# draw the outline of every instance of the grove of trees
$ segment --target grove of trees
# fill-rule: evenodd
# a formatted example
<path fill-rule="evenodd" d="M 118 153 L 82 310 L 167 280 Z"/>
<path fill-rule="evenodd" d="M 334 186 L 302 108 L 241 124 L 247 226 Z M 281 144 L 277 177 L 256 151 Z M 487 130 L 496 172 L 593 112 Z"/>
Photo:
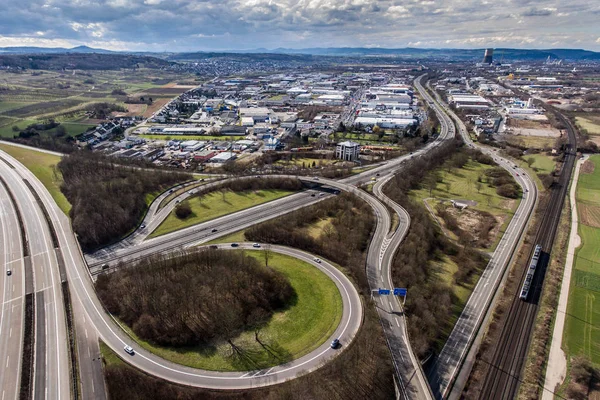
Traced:
<path fill-rule="evenodd" d="M 257 260 L 240 252 L 206 249 L 180 253 L 174 257 L 161 256 L 143 259 L 134 265 L 111 274 L 100 275 L 96 283 L 97 292 L 108 311 L 122 319 L 139 337 L 161 345 L 174 346 L 187 346 L 208 344 L 214 341 L 229 341 L 246 329 L 259 327 L 269 319 L 275 310 L 285 307 L 296 296 L 293 288 L 282 274 L 271 268 L 266 268 Z"/>
<path fill-rule="evenodd" d="M 115 160 L 86 151 L 64 156 L 57 166 L 63 178 L 61 190 L 72 205 L 70 213 L 73 228 L 84 251 L 89 251 L 110 243 L 127 234 L 138 224 L 146 209 L 146 195 L 159 192 L 175 184 L 191 179 L 190 174 L 142 168 L 137 165 L 116 164 Z"/>

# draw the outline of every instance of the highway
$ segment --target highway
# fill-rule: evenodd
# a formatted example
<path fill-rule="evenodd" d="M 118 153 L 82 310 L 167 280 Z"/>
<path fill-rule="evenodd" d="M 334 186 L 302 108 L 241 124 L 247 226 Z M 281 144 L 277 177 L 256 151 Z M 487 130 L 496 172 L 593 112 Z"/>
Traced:
<path fill-rule="evenodd" d="M 297 177 L 302 180 L 324 185 L 352 193 L 366 201 L 371 205 L 377 217 L 377 228 L 370 246 L 367 265 L 367 273 L 372 290 L 383 286 L 392 287 L 390 267 L 397 247 L 408 231 L 410 219 L 406 211 L 386 197 L 381 191 L 384 182 L 391 178 L 401 164 L 414 157 L 418 157 L 430 149 L 440 144 L 442 140 L 454 137 L 454 128 L 449 119 L 438 109 L 441 118 L 442 130 L 439 139 L 413 154 L 391 160 L 363 173 L 338 181 L 312 177 Z M 100 273 L 103 264 L 110 263 L 112 269 L 117 262 L 135 259 L 159 252 L 167 252 L 177 248 L 197 245 L 227 234 L 319 201 L 321 197 L 313 197 L 305 192 L 223 217 L 157 238 L 140 241 L 160 224 L 179 200 L 185 199 L 189 194 L 185 193 L 156 213 L 157 207 L 152 206 L 144 222 L 146 227 L 135 234 L 136 240 L 128 240 L 124 245 L 119 244 L 87 256 L 92 274 Z M 397 360 L 395 364 L 404 392 L 405 398 L 431 398 L 431 394 L 419 363 L 412 351 L 407 337 L 404 317 L 399 311 L 401 307 L 396 298 L 386 299 L 375 297 L 380 314 L 392 353 Z M 387 209 L 381 201 L 356 187 L 382 174 L 386 175 L 376 186 L 376 194 L 400 214 L 400 226 L 391 233 L 391 218 Z M 165 193 L 154 201 L 158 204 L 169 194 Z M 218 232 L 211 231 L 218 228 Z"/>
<path fill-rule="evenodd" d="M 77 319 L 82 319 L 81 326 L 88 327 L 129 363 L 143 371 L 172 382 L 193 386 L 220 389 L 239 389 L 276 384 L 295 377 L 299 374 L 318 368 L 341 351 L 331 349 L 327 341 L 312 352 L 292 362 L 263 371 L 237 372 L 228 373 L 197 370 L 169 362 L 135 345 L 128 336 L 110 315 L 105 312 L 94 291 L 92 280 L 71 228 L 69 220 L 60 210 L 46 189 L 28 170 L 10 156 L 1 153 L 3 158 L 9 160 L 20 174 L 29 180 L 45 206 L 57 233 L 59 245 L 65 260 L 65 266 L 73 303 L 81 303 L 73 308 L 84 311 L 75 314 Z M 332 336 L 340 338 L 342 344 L 351 342 L 359 328 L 362 320 L 362 306 L 359 294 L 345 275 L 325 260 L 321 263 L 316 263 L 312 255 L 298 250 L 277 246 L 271 246 L 271 250 L 295 257 L 314 265 L 331 277 L 342 295 L 343 313 L 341 322 Z M 60 375 L 69 385 L 68 367 L 52 372 L 48 367 L 46 375 Z M 90 359 L 83 363 L 80 358 L 80 364 L 88 364 L 88 373 L 94 377 L 94 357 L 90 354 Z M 124 344 L 130 344 L 136 349 L 136 355 L 129 357 L 123 351 Z M 37 207 L 33 198 L 21 198 L 18 204 Z M 48 238 L 39 235 L 41 242 L 48 244 Z M 19 183 L 9 182 L 11 189 Z M 63 331 L 61 337 L 66 338 L 66 332 Z M 68 393 L 69 387 L 67 386 L 63 393 Z M 79 355 L 83 354 L 80 348 Z"/>
<path fill-rule="evenodd" d="M 0 367 L 0 387 L 1 391 L 0 398 L 5 399 L 18 399 L 20 391 L 20 378 L 23 340 L 25 279 L 24 256 L 21 231 L 17 215 L 17 209 L 4 185 L 0 182 L 0 235 L 2 239 L 2 247 L 0 251 L 0 258 L 4 267 L 0 274 L 0 359 L 3 363 Z M 8 270 L 12 272 L 11 276 L 6 275 Z"/>
<path fill-rule="evenodd" d="M 65 264 L 75 310 L 84 311 L 76 313 L 77 318 L 78 344 L 81 336 L 80 331 L 92 330 L 108 344 L 121 355 L 123 346 L 132 342 L 114 320 L 105 312 L 95 294 L 90 273 L 99 273 L 103 263 L 115 264 L 117 260 L 129 260 L 155 253 L 195 245 L 317 202 L 327 197 L 312 197 L 306 192 L 297 194 L 176 232 L 141 242 L 137 236 L 126 246 L 116 246 L 91 256 L 89 271 L 78 247 L 68 219 L 58 208 L 43 185 L 28 171 L 14 159 L 9 158 L 21 175 L 29 180 L 47 208 L 53 225 L 56 229 Z M 363 173 L 338 181 L 309 177 L 298 177 L 303 180 L 326 185 L 353 193 L 371 204 L 377 217 L 377 227 L 369 249 L 367 265 L 367 274 L 372 289 L 383 287 L 394 288 L 390 275 L 390 269 L 394 253 L 409 228 L 410 218 L 402 208 L 385 197 L 381 191 L 383 184 L 397 172 L 402 163 L 414 157 L 418 157 L 439 144 L 444 139 L 454 136 L 454 126 L 438 104 L 432 104 L 443 126 L 439 139 L 413 154 L 391 160 Z M 316 368 L 330 356 L 331 352 L 326 343 L 316 351 L 287 365 L 252 373 L 218 373 L 195 370 L 168 362 L 141 349 L 132 357 L 126 357 L 126 361 L 148 373 L 171 381 L 188 385 L 212 388 L 244 388 L 274 384 L 295 377 L 298 372 Z M 403 398 L 431 398 L 431 394 L 418 360 L 412 354 L 401 307 L 396 298 L 375 297 L 382 322 L 399 377 Z M 360 321 L 353 320 L 357 313 L 355 309 L 354 317 L 348 314 L 336 333 L 345 343 L 349 342 L 358 329 Z M 173 205 L 174 201 L 158 212 L 153 212 L 146 229 L 149 233 L 153 227 L 157 226 Z M 355 187 L 382 175 L 373 191 L 380 200 Z M 400 225 L 391 233 L 391 217 L 382 200 L 400 215 Z M 314 256 L 292 249 L 277 249 L 310 262 Z M 85 364 L 93 366 L 87 370 L 91 377 L 97 375 L 93 367 L 95 358 L 89 351 Z M 343 312 L 351 312 L 353 296 L 349 296 Z M 349 283 L 340 287 L 340 291 L 355 291 L 354 287 Z M 416 84 L 425 99 L 428 95 L 417 80 Z M 346 278 L 335 269 L 340 276 L 332 279 L 342 281 Z M 331 266 L 323 262 L 322 267 Z"/>
<path fill-rule="evenodd" d="M 34 196 L 18 172 L 19 168 L 24 168 L 17 161 L 0 151 L 1 156 L 5 159 L 9 159 L 15 170 L 4 162 L 0 162 L 0 174 L 13 194 L 20 209 L 29 244 L 30 260 L 33 270 L 33 286 L 35 294 L 35 334 L 33 395 L 35 399 L 62 399 L 70 390 L 70 382 L 65 314 L 63 306 L 60 274 L 50 232 L 43 213 Z"/>
<path fill-rule="evenodd" d="M 429 372 L 428 378 L 433 391 L 437 398 L 455 398 L 459 396 L 465 381 L 471 369 L 474 355 L 478 346 L 472 346 L 479 333 L 495 295 L 519 245 L 537 203 L 538 193 L 534 182 L 527 172 L 519 168 L 515 168 L 515 163 L 500 156 L 493 149 L 473 143 L 463 122 L 443 103 L 441 98 L 436 94 L 437 102 L 443 106 L 445 111 L 453 118 L 463 139 L 469 146 L 474 147 L 491 156 L 498 165 L 509 171 L 515 180 L 522 187 L 523 195 L 521 202 L 465 306 L 448 339 Z M 455 385 L 460 374 L 459 383 Z M 465 363 L 467 357 L 469 362 Z"/>
<path fill-rule="evenodd" d="M 569 144 L 566 150 L 566 155 L 558 181 L 550 189 L 550 193 L 533 243 L 542 245 L 542 251 L 531 286 L 529 297 L 524 301 L 519 298 L 520 291 L 527 269 L 524 268 L 517 291 L 513 298 L 501 335 L 486 375 L 483 388 L 480 394 L 480 399 L 511 399 L 516 397 L 521 380 L 521 374 L 526 360 L 527 352 L 537 313 L 546 270 L 553 247 L 554 241 L 575 161 L 577 145 L 574 129 L 568 119 L 563 117 L 559 112 L 555 112 L 557 116 L 567 128 Z M 533 247 L 527 261 L 531 259 L 533 251 Z"/>

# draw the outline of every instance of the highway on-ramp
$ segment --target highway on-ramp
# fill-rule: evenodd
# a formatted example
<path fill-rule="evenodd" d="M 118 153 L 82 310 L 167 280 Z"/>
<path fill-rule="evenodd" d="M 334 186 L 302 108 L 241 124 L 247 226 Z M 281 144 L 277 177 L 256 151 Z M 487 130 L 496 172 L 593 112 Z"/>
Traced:
<path fill-rule="evenodd" d="M 130 338 L 109 314 L 105 311 L 95 293 L 92 280 L 71 228 L 69 220 L 59 209 L 44 186 L 24 167 L 10 156 L 2 154 L 2 157 L 10 161 L 18 172 L 28 179 L 46 207 L 52 223 L 56 230 L 60 248 L 65 260 L 65 266 L 73 302 L 80 302 L 83 313 L 76 314 L 76 318 L 85 318 L 86 322 L 106 343 L 129 363 L 143 371 L 169 381 L 186 385 L 219 389 L 241 389 L 276 384 L 293 378 L 302 373 L 318 368 L 341 351 L 331 349 L 327 341 L 310 353 L 289 363 L 262 371 L 242 372 L 219 372 L 198 370 L 167 361 L 135 345 Z M 362 319 L 362 307 L 359 295 L 354 286 L 343 273 L 325 261 L 318 263 L 314 261 L 314 256 L 298 250 L 271 245 L 271 250 L 290 255 L 312 264 L 324 271 L 334 282 L 339 289 L 342 296 L 343 308 L 342 320 L 332 337 L 339 337 L 342 343 L 350 343 L 360 326 Z M 133 345 L 137 353 L 133 356 L 128 356 L 122 351 L 125 344 Z M 35 201 L 32 197 L 19 199 L 19 204 L 35 207 Z M 69 374 L 60 369 L 61 375 L 68 382 Z M 9 187 L 18 186 L 16 182 L 9 182 Z M 62 336 L 64 342 L 67 336 L 64 331 Z"/>

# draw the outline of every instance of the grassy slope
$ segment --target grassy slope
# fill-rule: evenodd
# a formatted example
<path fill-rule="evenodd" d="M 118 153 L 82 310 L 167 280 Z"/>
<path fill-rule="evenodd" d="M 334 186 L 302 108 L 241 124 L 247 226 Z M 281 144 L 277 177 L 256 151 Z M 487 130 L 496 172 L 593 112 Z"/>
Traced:
<path fill-rule="evenodd" d="M 32 150 L 4 144 L 0 144 L 0 149 L 14 157 L 32 172 L 44 185 L 48 190 L 58 205 L 64 213 L 68 215 L 71 208 L 70 204 L 66 198 L 60 190 L 60 186 L 62 182 L 62 177 L 58 171 L 56 176 L 54 168 L 60 160 L 60 157 Z"/>
<path fill-rule="evenodd" d="M 7 124 L 4 126 L 0 127 L 0 137 L 6 137 L 10 138 L 14 137 L 15 133 L 12 129 L 13 126 L 18 126 L 20 130 L 25 128 L 29 125 L 36 123 L 37 121 L 29 119 L 21 120 L 16 120 L 15 118 L 14 122 Z"/>
<path fill-rule="evenodd" d="M 539 173 L 548 174 L 554 171 L 556 164 L 552 158 L 552 157 L 542 154 L 534 154 L 530 155 L 524 156 L 525 160 L 532 158 L 534 159 L 534 163 L 530 166 Z"/>
<path fill-rule="evenodd" d="M 432 191 L 431 196 L 428 189 L 412 190 L 410 195 L 421 203 L 426 198 L 433 197 L 440 199 L 462 199 L 475 200 L 479 204 L 470 208 L 489 212 L 495 216 L 504 215 L 508 216 L 500 230 L 502 234 L 518 206 L 520 200 L 510 202 L 497 194 L 495 188 L 487 185 L 484 180 L 479 193 L 475 186 L 478 177 L 487 169 L 493 167 L 470 161 L 461 169 L 453 169 L 449 172 L 444 169 L 439 171 L 443 179 L 443 183 L 438 183 L 436 189 Z M 443 261 L 440 265 L 439 278 L 450 284 L 459 301 L 449 317 L 453 326 L 465 305 L 479 277 L 479 273 L 473 275 L 470 282 L 465 285 L 454 285 L 453 276 L 459 267 L 453 261 L 445 256 Z M 435 210 L 435 201 L 429 201 L 431 208 Z M 443 342 L 450 332 L 446 332 L 442 338 Z M 502 237 L 499 235 L 496 242 Z"/>
<path fill-rule="evenodd" d="M 600 125 L 589 119 L 584 117 L 578 117 L 580 116 L 576 117 L 576 123 L 582 128 L 586 130 L 587 130 L 590 135 L 600 135 Z"/>
<path fill-rule="evenodd" d="M 596 365 L 600 365 L 600 303 L 600 251 L 600 228 L 583 225 L 580 217 L 578 231 L 581 238 L 581 246 L 576 250 L 573 273 L 572 274 L 563 344 L 565 351 L 571 356 L 584 355 L 590 358 Z M 579 205 L 583 202 L 600 208 L 600 156 L 593 156 L 589 159 L 595 164 L 594 174 L 580 174 L 576 195 Z"/>
<path fill-rule="evenodd" d="M 194 196 L 189 202 L 193 211 L 192 215 L 184 220 L 177 218 L 173 210 L 165 220 L 150 236 L 154 237 L 178 230 L 212 219 L 280 198 L 290 194 L 293 192 L 282 190 L 261 190 L 256 192 L 248 191 L 239 193 L 226 190 L 224 199 L 221 191 L 211 193 L 201 197 Z"/>
<path fill-rule="evenodd" d="M 254 341 L 254 331 L 243 333 L 232 341 L 248 353 L 257 365 L 249 365 L 231 357 L 229 344 L 222 344 L 210 349 L 202 348 L 180 348 L 176 349 L 156 346 L 141 340 L 130 332 L 141 346 L 164 358 L 177 363 L 197 368 L 226 371 L 247 370 L 270 367 L 303 356 L 321 345 L 335 330 L 341 320 L 342 310 L 342 302 L 340 294 L 335 285 L 326 275 L 311 265 L 291 257 L 273 253 L 269 261 L 271 267 L 283 273 L 289 280 L 297 295 L 297 303 L 287 309 L 274 315 L 265 327 L 260 330 L 260 338 L 289 358 L 282 360 L 273 359 Z M 264 263 L 263 251 L 247 251 L 247 253 Z"/>
<path fill-rule="evenodd" d="M 437 184 L 436 189 L 432 191 L 431 196 L 428 189 L 423 189 L 412 191 L 411 195 L 419 201 L 431 197 L 438 199 L 464 199 L 477 201 L 477 205 L 470 208 L 478 210 L 486 211 L 496 216 L 507 216 L 499 232 L 503 233 L 519 204 L 521 199 L 511 200 L 502 197 L 497 194 L 495 188 L 488 186 L 484 179 L 479 193 L 476 188 L 477 178 L 484 173 L 484 171 L 493 167 L 471 161 L 460 170 L 454 169 L 450 172 L 440 169 L 440 173 L 443 178 L 443 182 Z M 430 206 L 435 210 L 435 202 L 429 201 Z M 494 244 L 491 249 L 495 248 Z"/>

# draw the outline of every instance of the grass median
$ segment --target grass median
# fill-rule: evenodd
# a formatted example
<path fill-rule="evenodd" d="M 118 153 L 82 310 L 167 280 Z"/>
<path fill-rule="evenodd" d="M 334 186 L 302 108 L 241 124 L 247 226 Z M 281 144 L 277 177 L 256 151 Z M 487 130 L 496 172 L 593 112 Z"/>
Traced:
<path fill-rule="evenodd" d="M 195 196 L 190 199 L 186 200 L 190 205 L 192 210 L 192 214 L 186 218 L 182 219 L 178 218 L 173 210 L 163 222 L 149 237 L 155 237 L 179 230 L 194 225 L 232 213 L 287 196 L 295 192 L 284 190 L 270 189 L 268 190 L 246 191 L 242 192 L 224 191 L 213 192 L 202 196 Z"/>
<path fill-rule="evenodd" d="M 296 301 L 285 310 L 274 314 L 269 322 L 257 332 L 247 330 L 232 341 L 245 355 L 244 360 L 233 356 L 231 347 L 227 342 L 208 347 L 204 346 L 178 348 L 158 346 L 139 339 L 130 329 L 126 328 L 128 332 L 141 347 L 167 360 L 190 367 L 208 370 L 223 371 L 243 371 L 267 368 L 288 362 L 307 354 L 321 345 L 331 336 L 339 324 L 342 314 L 342 300 L 338 289 L 330 278 L 312 265 L 292 257 L 272 252 L 269 259 L 269 266 L 282 273 L 289 281 L 296 293 Z M 264 251 L 247 251 L 248 254 L 264 263 Z M 255 334 L 274 352 L 268 351 L 257 342 Z M 279 355 L 274 358 L 273 353 Z"/>
<path fill-rule="evenodd" d="M 71 205 L 61 191 L 60 186 L 62 183 L 62 176 L 56 166 L 62 157 L 46 153 L 6 144 L 0 144 L 0 150 L 4 151 L 19 161 L 37 177 L 48 190 L 55 201 L 64 213 L 69 216 Z"/>

